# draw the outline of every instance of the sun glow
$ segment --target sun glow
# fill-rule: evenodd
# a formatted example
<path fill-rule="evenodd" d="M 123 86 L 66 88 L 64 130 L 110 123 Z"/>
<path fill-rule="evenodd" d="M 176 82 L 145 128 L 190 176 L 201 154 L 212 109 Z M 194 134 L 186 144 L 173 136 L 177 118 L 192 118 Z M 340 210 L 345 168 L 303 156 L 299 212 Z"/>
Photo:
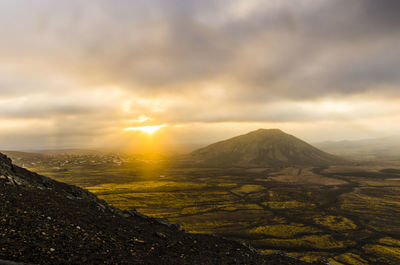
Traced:
<path fill-rule="evenodd" d="M 131 122 L 138 123 L 143 123 L 147 121 L 152 120 L 152 119 L 146 116 L 142 115 L 137 118 L 139 119 L 131 120 Z"/>
<path fill-rule="evenodd" d="M 321 108 L 324 110 L 332 112 L 340 113 L 344 113 L 348 112 L 352 110 L 351 105 L 345 102 L 327 101 L 325 101 L 321 103 Z"/>
<path fill-rule="evenodd" d="M 148 126 L 134 127 L 130 127 L 124 129 L 127 131 L 138 131 L 149 134 L 153 134 L 154 133 L 160 129 L 167 126 L 166 124 L 161 124 L 163 125 L 153 126 Z"/>

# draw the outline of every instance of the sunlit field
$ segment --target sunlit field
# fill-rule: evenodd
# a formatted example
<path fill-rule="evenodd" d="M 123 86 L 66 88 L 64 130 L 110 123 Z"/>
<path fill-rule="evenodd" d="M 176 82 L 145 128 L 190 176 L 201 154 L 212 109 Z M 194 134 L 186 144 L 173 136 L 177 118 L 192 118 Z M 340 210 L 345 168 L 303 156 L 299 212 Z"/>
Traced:
<path fill-rule="evenodd" d="M 140 212 L 156 218 L 167 218 L 170 222 L 180 224 L 182 229 L 194 233 L 211 233 L 246 242 L 266 254 L 282 251 L 306 261 L 313 261 L 325 257 L 332 264 L 400 264 L 400 168 L 370 167 L 364 166 L 317 168 L 269 168 L 247 169 L 184 168 L 170 165 L 165 161 L 154 161 L 131 158 L 120 161 L 111 160 L 107 162 L 100 156 L 96 158 L 84 159 L 80 156 L 70 156 L 38 161 L 23 161 L 30 169 L 64 182 L 81 186 L 89 190 L 116 207 L 123 209 L 135 209 Z M 74 163 L 79 160 L 87 162 Z"/>

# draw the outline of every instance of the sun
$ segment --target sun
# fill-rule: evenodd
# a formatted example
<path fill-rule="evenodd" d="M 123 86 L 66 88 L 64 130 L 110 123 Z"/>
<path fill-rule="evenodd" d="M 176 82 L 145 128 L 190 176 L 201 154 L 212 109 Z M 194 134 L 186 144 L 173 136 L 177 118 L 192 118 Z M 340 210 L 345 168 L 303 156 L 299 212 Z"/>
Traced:
<path fill-rule="evenodd" d="M 138 131 L 149 134 L 153 134 L 154 133 L 160 129 L 167 126 L 166 124 L 161 124 L 163 125 L 150 126 L 132 127 L 125 128 L 126 131 Z"/>

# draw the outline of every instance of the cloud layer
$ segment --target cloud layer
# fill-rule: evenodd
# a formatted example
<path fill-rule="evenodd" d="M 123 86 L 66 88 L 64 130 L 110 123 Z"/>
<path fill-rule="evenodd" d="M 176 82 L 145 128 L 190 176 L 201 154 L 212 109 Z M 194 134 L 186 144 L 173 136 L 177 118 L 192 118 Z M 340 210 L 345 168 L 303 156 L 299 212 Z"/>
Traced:
<path fill-rule="evenodd" d="M 400 32 L 399 0 L 324 0 L 320 1 L 304 0 L 289 1 L 267 0 L 210 1 L 150 0 L 128 1 L 86 0 L 53 1 L 49 0 L 25 1 L 4 0 L 0 4 L 0 57 L 0 119 L 8 129 L 0 134 L 0 144 L 8 148 L 18 147 L 17 142 L 34 147 L 55 145 L 75 146 L 90 142 L 94 145 L 101 139 L 115 139 L 141 115 L 152 117 L 143 125 L 191 126 L 192 130 L 170 130 L 186 141 L 191 141 L 191 135 L 205 126 L 214 126 L 216 135 L 223 136 L 228 123 L 231 134 L 257 126 L 283 126 L 306 137 L 313 138 L 318 130 L 308 126 L 309 122 L 331 122 L 349 132 L 350 137 L 383 134 L 373 126 L 397 131 L 396 123 L 400 97 L 400 49 Z M 44 124 L 40 133 L 36 131 L 34 124 Z M 242 130 L 236 129 L 239 124 L 247 124 Z M 55 139 L 55 144 L 49 144 L 50 139 Z"/>

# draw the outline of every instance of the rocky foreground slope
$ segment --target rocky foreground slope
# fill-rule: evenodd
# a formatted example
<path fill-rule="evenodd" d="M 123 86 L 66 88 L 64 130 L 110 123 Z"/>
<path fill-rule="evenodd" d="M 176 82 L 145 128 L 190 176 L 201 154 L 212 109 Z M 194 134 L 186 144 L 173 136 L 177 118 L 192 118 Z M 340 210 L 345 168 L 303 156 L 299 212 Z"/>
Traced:
<path fill-rule="evenodd" d="M 172 225 L 165 222 L 144 216 L 134 211 L 121 211 L 108 205 L 103 201 L 87 191 L 77 187 L 58 182 L 16 166 L 12 164 L 10 159 L 0 153 L 0 265 L 3 260 L 33 264 L 275 264 L 306 264 L 284 255 L 276 255 L 264 256 L 238 242 L 231 241 L 209 235 L 189 234 L 180 231 L 178 226 Z"/>

